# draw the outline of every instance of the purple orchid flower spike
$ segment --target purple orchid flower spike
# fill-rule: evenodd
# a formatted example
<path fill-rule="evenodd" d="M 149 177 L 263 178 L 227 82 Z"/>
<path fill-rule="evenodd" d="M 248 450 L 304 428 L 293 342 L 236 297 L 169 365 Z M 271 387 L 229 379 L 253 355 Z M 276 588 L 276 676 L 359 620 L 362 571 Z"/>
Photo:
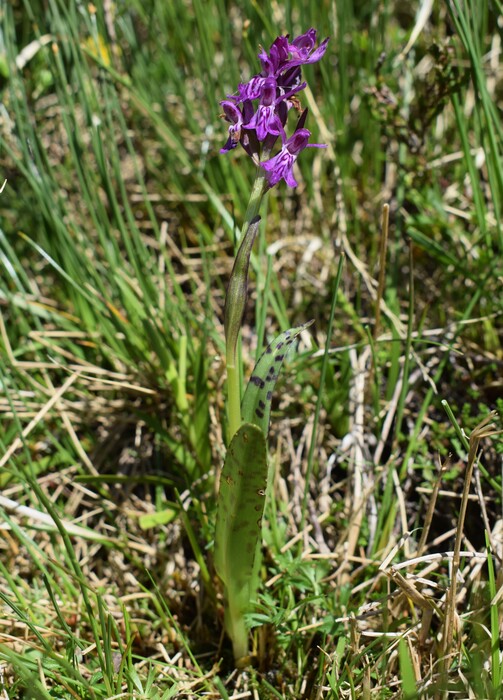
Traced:
<path fill-rule="evenodd" d="M 267 172 L 269 185 L 271 187 L 275 185 L 283 178 L 287 185 L 293 188 L 298 185 L 293 174 L 293 166 L 300 152 L 308 147 L 325 148 L 327 144 L 308 144 L 308 140 L 311 134 L 310 130 L 302 128 L 296 130 L 292 136 L 284 143 L 282 149 L 277 155 L 259 165 Z"/>
<path fill-rule="evenodd" d="M 267 180 L 264 187 L 270 188 L 283 179 L 292 188 L 297 184 L 293 174 L 293 166 L 300 152 L 307 147 L 323 148 L 324 144 L 308 144 L 310 132 L 304 127 L 307 111 L 303 112 L 292 136 L 288 139 L 285 130 L 289 111 L 293 108 L 301 113 L 301 104 L 298 95 L 306 86 L 301 77 L 301 66 L 318 62 L 327 50 L 328 38 L 322 41 L 316 49 L 317 31 L 312 28 L 290 41 L 288 35 L 277 37 L 267 53 L 262 47 L 258 55 L 263 71 L 252 77 L 248 82 L 239 84 L 237 93 L 221 102 L 226 120 L 230 123 L 228 140 L 220 152 L 225 153 L 234 149 L 239 142 L 251 158 L 267 172 Z M 270 158 L 272 149 L 279 137 L 283 146 L 278 154 Z"/>

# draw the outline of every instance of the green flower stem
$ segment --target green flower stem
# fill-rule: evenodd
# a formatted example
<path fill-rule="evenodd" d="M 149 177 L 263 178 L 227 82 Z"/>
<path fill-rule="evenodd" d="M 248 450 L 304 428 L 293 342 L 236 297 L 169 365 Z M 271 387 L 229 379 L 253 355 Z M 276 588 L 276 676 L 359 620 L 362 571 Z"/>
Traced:
<path fill-rule="evenodd" d="M 252 190 L 245 216 L 237 253 L 227 292 L 225 314 L 226 358 L 227 378 L 227 412 L 229 432 L 228 437 L 229 442 L 241 425 L 241 374 L 239 364 L 240 331 L 245 308 L 249 261 L 253 244 L 258 228 L 258 214 L 267 183 L 266 175 L 258 171 Z"/>
<path fill-rule="evenodd" d="M 232 365 L 227 357 L 227 388 L 228 398 L 227 411 L 229 431 L 229 439 L 237 432 L 241 424 L 240 406 L 241 400 L 240 374 L 236 366 L 236 361 L 233 356 Z"/>
<path fill-rule="evenodd" d="M 257 173 L 248 204 L 242 229 L 239 243 L 240 243 L 248 230 L 252 220 L 258 215 L 263 196 L 264 196 L 267 183 L 267 178 L 263 170 L 259 169 Z"/>
<path fill-rule="evenodd" d="M 247 596 L 242 591 L 241 596 L 230 596 L 226 606 L 225 615 L 226 628 L 233 645 L 233 655 L 238 667 L 245 666 L 249 663 L 249 630 L 245 622 L 244 612 L 248 612 L 250 606 L 250 602 Z"/>

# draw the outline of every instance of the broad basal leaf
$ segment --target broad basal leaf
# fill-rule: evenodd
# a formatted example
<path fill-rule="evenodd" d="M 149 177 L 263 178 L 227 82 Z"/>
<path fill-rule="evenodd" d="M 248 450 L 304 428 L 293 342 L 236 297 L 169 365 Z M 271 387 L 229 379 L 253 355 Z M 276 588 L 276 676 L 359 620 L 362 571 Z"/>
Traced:
<path fill-rule="evenodd" d="M 246 423 L 240 427 L 231 440 L 221 475 L 215 536 L 215 568 L 224 585 L 225 611 L 225 627 L 232 641 L 234 656 L 237 664 L 247 665 L 249 645 L 246 615 L 251 609 L 251 603 L 256 600 L 259 580 L 258 573 L 260 557 L 261 529 L 267 486 L 267 463 L 265 438 L 260 428 L 252 424 Z"/>
<path fill-rule="evenodd" d="M 267 482 L 267 463 L 265 438 L 260 428 L 250 423 L 244 423 L 231 440 L 221 474 L 215 535 L 215 568 L 218 575 L 228 590 L 248 587 L 253 576 L 257 545 L 261 536 L 261 520 L 263 515 Z"/>

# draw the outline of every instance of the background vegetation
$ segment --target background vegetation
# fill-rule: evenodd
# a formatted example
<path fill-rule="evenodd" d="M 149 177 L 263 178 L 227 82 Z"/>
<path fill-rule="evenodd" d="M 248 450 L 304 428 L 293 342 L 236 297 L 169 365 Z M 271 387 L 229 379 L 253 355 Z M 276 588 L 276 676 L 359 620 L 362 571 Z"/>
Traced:
<path fill-rule="evenodd" d="M 503 407 L 503 306 L 501 1 L 497 0 L 367 0 L 302 0 L 280 3 L 137 0 L 106 2 L 4 0 L 0 5 L 0 181 L 8 180 L 0 196 L 0 444 L 0 697 L 5 698 L 377 698 L 452 697 L 501 698 L 502 444 L 495 434 Z M 220 591 L 212 566 L 215 490 L 223 454 L 223 297 L 232 262 L 233 242 L 248 200 L 253 173 L 245 154 L 218 155 L 228 133 L 217 103 L 258 70 L 257 47 L 269 45 L 279 33 L 298 34 L 313 26 L 331 40 L 323 62 L 306 68 L 310 131 L 329 149 L 305 151 L 298 162 L 299 188 L 278 187 L 269 195 L 254 270 L 242 355 L 248 368 L 275 332 L 314 318 L 315 324 L 290 357 L 275 403 L 272 430 L 276 482 L 264 532 L 263 586 L 255 623 L 256 668 L 236 673 L 223 631 Z M 389 236 L 382 237 L 382 205 L 389 204 Z M 341 256 L 346 259 L 337 293 L 333 284 Z"/>

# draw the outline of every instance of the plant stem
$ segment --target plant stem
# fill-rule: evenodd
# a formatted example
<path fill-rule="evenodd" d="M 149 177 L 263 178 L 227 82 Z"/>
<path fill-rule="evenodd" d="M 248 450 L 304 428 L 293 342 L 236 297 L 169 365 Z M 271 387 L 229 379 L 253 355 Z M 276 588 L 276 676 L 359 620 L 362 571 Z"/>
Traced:
<path fill-rule="evenodd" d="M 227 414 L 229 431 L 227 440 L 230 441 L 241 425 L 241 387 L 240 378 L 241 374 L 239 364 L 240 330 L 236 337 L 232 337 L 231 342 L 228 334 L 226 334 L 226 357 L 227 379 Z M 252 190 L 246 212 L 240 239 L 237 243 L 242 244 L 244 238 L 250 230 L 253 220 L 257 217 L 265 190 L 267 182 L 265 174 L 258 171 Z M 233 275 L 240 272 L 237 270 L 233 270 Z M 226 303 L 230 303 L 228 298 Z"/>
<path fill-rule="evenodd" d="M 237 368 L 236 356 L 237 352 L 232 354 L 232 358 L 227 357 L 227 412 L 229 432 L 228 437 L 230 441 L 241 425 L 241 397 L 240 374 Z"/>
<path fill-rule="evenodd" d="M 258 214 L 267 182 L 266 175 L 261 173 L 264 171 L 258 170 L 252 190 L 246 212 L 241 232 L 241 236 L 238 242 L 239 244 L 249 228 L 251 222 Z"/>
<path fill-rule="evenodd" d="M 226 629 L 232 641 L 234 659 L 238 665 L 246 665 L 249 654 L 249 631 L 246 625 L 243 610 L 243 602 L 238 595 L 236 601 L 233 596 L 227 601 L 226 614 Z M 250 601 L 245 601 L 248 605 Z"/>

